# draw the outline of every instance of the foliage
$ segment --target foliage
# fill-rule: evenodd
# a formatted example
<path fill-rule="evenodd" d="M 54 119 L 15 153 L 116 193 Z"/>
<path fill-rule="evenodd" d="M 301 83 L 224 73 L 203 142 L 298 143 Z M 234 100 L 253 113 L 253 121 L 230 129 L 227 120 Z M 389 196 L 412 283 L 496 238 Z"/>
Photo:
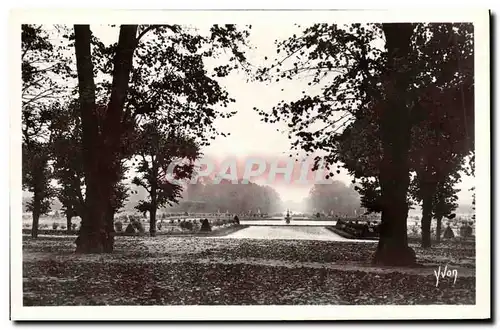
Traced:
<path fill-rule="evenodd" d="M 234 25 L 213 26 L 206 37 L 186 27 L 176 25 L 151 25 L 147 26 L 121 25 L 117 44 L 105 45 L 92 33 L 89 25 L 74 25 L 75 50 L 79 83 L 79 97 L 82 122 L 85 178 L 87 186 L 86 193 L 86 212 L 77 250 L 84 252 L 112 251 L 113 241 L 109 219 L 104 223 L 97 220 L 104 217 L 109 207 L 106 203 L 116 192 L 116 185 L 120 179 L 120 166 L 123 159 L 134 154 L 132 147 L 136 132 L 142 125 L 141 120 L 153 114 L 175 129 L 179 127 L 198 132 L 204 131 L 199 124 L 209 125 L 218 114 L 213 107 L 220 102 L 227 107 L 228 95 L 220 89 L 216 81 L 207 77 L 204 61 L 207 57 L 215 57 L 229 48 L 233 56 L 228 63 L 242 63 L 246 60 L 239 46 L 244 43 L 248 33 L 239 31 Z M 149 207 L 143 202 L 140 209 L 156 209 L 154 196 Z M 206 142 L 206 134 L 194 134 L 202 143 Z M 228 67 L 222 72 L 214 71 L 223 76 L 233 69 Z M 189 128 L 191 118 L 196 122 L 195 129 Z M 171 195 L 177 195 L 176 187 L 170 186 Z M 100 238 L 94 239 L 97 234 Z"/>
<path fill-rule="evenodd" d="M 114 226 L 114 227 L 117 233 L 118 232 L 122 232 L 123 230 L 123 224 L 122 222 L 118 220 L 119 221 L 115 221 Z"/>
<path fill-rule="evenodd" d="M 52 26 L 43 26 L 28 24 L 23 24 L 21 36 L 21 62 L 22 79 L 23 83 L 22 88 L 22 104 L 23 112 L 29 113 L 31 117 L 35 116 L 43 122 L 45 108 L 57 100 L 67 87 L 60 82 L 67 79 L 70 71 L 71 59 L 64 52 L 64 45 L 57 45 L 53 44 L 50 32 L 55 29 L 63 29 L 62 27 Z"/>
<path fill-rule="evenodd" d="M 261 111 L 265 122 L 286 121 L 294 148 L 310 153 L 323 152 L 328 169 L 335 165 L 346 167 L 355 178 L 364 178 L 359 191 L 367 194 L 362 201 L 369 211 L 382 211 L 383 228 L 380 243 L 381 250 L 390 241 L 406 246 L 406 227 L 397 225 L 406 219 L 409 201 L 408 190 L 409 171 L 416 171 L 412 198 L 423 201 L 426 229 L 430 222 L 429 215 L 433 207 L 432 202 L 438 185 L 452 175 L 457 176 L 464 160 L 473 150 L 473 48 L 471 24 L 433 24 L 394 24 L 370 25 L 352 24 L 345 26 L 317 24 L 303 30 L 300 36 L 295 35 L 278 44 L 278 53 L 283 49 L 287 55 L 275 64 L 262 70 L 261 79 L 274 70 L 272 77 L 309 79 L 309 85 L 317 85 L 321 92 L 313 96 L 307 94 L 297 101 L 281 102 L 269 112 Z M 376 46 L 376 39 L 381 37 L 385 34 L 386 50 Z M 440 212 L 448 197 L 443 194 L 451 190 L 441 190 Z M 285 61 L 293 62 L 293 66 L 284 71 Z M 322 159 L 316 156 L 315 169 Z M 408 261 L 414 257 L 408 249 Z M 380 184 L 381 192 L 377 192 L 377 180 Z"/>
<path fill-rule="evenodd" d="M 160 207 L 177 203 L 181 196 L 182 190 L 182 185 L 172 181 L 186 179 L 190 178 L 194 170 L 194 162 L 199 156 L 199 148 L 194 140 L 178 134 L 174 130 L 166 131 L 161 131 L 156 122 L 145 124 L 137 138 L 135 147 L 139 158 L 134 168 L 138 175 L 134 177 L 132 183 L 145 189 L 149 195 L 149 199 L 140 201 L 136 208 L 143 213 L 155 211 Z M 174 171 L 170 173 L 169 165 L 179 162 Z M 187 163 L 180 163 L 183 159 Z"/>
<path fill-rule="evenodd" d="M 33 198 L 27 206 L 29 210 L 33 211 L 33 222 L 38 221 L 39 215 L 47 213 L 50 209 L 51 199 L 55 196 L 55 192 L 50 185 L 53 173 L 49 163 L 51 150 L 50 132 L 47 128 L 50 124 L 54 108 L 57 107 L 57 98 L 64 89 L 57 80 L 65 73 L 68 67 L 60 48 L 52 44 L 48 33 L 39 26 L 23 24 L 21 35 L 22 107 L 22 146 L 23 168 L 23 188 L 34 193 Z M 37 224 L 34 224 L 32 236 L 37 237 Z"/>
<path fill-rule="evenodd" d="M 110 207 L 113 213 L 118 212 L 124 208 L 126 204 L 129 197 L 130 188 L 126 185 L 124 181 L 126 177 L 127 167 L 125 166 L 125 162 L 121 162 L 119 169 L 120 171 L 119 181 L 113 186 L 113 188 L 110 200 Z"/>
<path fill-rule="evenodd" d="M 363 200 L 368 209 L 381 211 L 375 192 L 376 182 L 367 178 L 378 176 L 382 152 L 379 129 L 375 116 L 375 103 L 382 90 L 376 90 L 384 65 L 383 50 L 373 46 L 374 39 L 381 36 L 378 25 L 362 26 L 358 24 L 343 26 L 320 24 L 304 29 L 302 36 L 294 36 L 278 44 L 278 53 L 285 52 L 285 58 L 268 68 L 263 69 L 261 79 L 275 77 L 293 79 L 300 78 L 310 80 L 309 85 L 324 85 L 321 95 L 313 97 L 307 95 L 296 101 L 287 103 L 281 102 L 269 112 L 261 111 L 264 122 L 282 120 L 289 123 L 291 137 L 295 136 L 294 146 L 308 152 L 320 150 L 326 152 L 325 159 L 330 166 L 340 161 L 356 179 L 363 179 L 361 191 L 368 194 Z M 422 164 L 424 152 L 426 160 L 434 154 L 432 167 L 445 166 L 456 159 L 463 159 L 471 149 L 473 126 L 473 108 L 464 108 L 456 94 L 457 86 L 461 93 L 469 86 L 472 69 L 472 59 L 471 26 L 464 24 L 419 24 L 416 28 L 412 41 L 414 50 L 409 60 L 410 74 L 414 75 L 414 101 L 412 158 L 413 168 L 431 172 L 428 163 Z M 430 129 L 440 129 L 439 141 L 434 138 Z M 284 61 L 293 61 L 291 68 L 283 72 Z M 318 130 L 310 131 L 317 126 L 316 121 L 326 125 Z M 370 81 L 375 83 L 368 90 Z M 334 114 L 343 111 L 343 116 Z M 441 172 L 452 172 L 442 168 Z M 433 148 L 428 142 L 435 143 Z"/>
<path fill-rule="evenodd" d="M 262 186 L 251 182 L 245 183 L 246 181 L 240 180 L 236 183 L 232 183 L 230 180 L 222 179 L 217 185 L 211 180 L 207 180 L 200 182 L 187 184 L 187 191 L 185 200 L 182 201 L 178 209 L 182 211 L 197 212 L 223 213 L 227 212 L 233 214 L 252 213 L 256 214 L 260 210 L 261 214 L 267 214 L 281 211 L 281 200 L 279 195 L 271 186 Z"/>
<path fill-rule="evenodd" d="M 308 200 L 309 207 L 311 210 L 315 210 L 323 212 L 327 214 L 348 215 L 354 215 L 355 212 L 360 213 L 360 204 L 359 195 L 352 187 L 348 187 L 340 181 L 333 181 L 327 184 L 316 184 L 310 189 Z"/>
<path fill-rule="evenodd" d="M 57 191 L 57 197 L 62 204 L 63 211 L 68 217 L 82 216 L 84 204 L 84 191 L 85 187 L 83 167 L 81 132 L 81 127 L 80 120 L 78 116 L 78 106 L 75 100 L 66 105 L 60 107 L 54 117 L 50 127 L 53 138 L 54 177 L 61 186 Z"/>
<path fill-rule="evenodd" d="M 135 220 L 130 223 L 134 229 L 138 231 L 140 233 L 144 233 L 145 231 L 144 227 L 141 221 L 139 220 Z"/>
<path fill-rule="evenodd" d="M 247 70 L 247 62 L 244 52 L 249 34 L 248 30 L 229 24 L 224 26 L 214 25 L 207 31 L 200 31 L 189 26 L 175 25 L 141 25 L 138 29 L 137 44 L 133 57 L 134 64 L 131 70 L 129 86 L 122 121 L 125 135 L 130 134 L 153 115 L 165 126 L 183 128 L 201 145 L 205 145 L 219 134 L 225 136 L 224 132 L 218 132 L 212 124 L 216 118 L 230 118 L 236 111 L 223 111 L 234 101 L 215 78 L 225 77 L 236 69 Z M 116 51 L 117 44 L 106 45 L 95 36 L 92 36 L 93 56 L 96 71 L 102 75 L 103 79 L 97 83 L 96 93 L 98 102 L 103 103 L 109 95 L 111 86 L 113 56 Z M 225 64 L 218 66 L 207 65 L 207 59 L 225 58 Z M 122 143 L 122 149 L 127 149 L 128 138 Z M 133 139 L 133 134 L 127 136 Z"/>
<path fill-rule="evenodd" d="M 81 121 L 78 114 L 78 104 L 75 100 L 59 108 L 53 117 L 50 129 L 52 136 L 52 146 L 54 162 L 54 177 L 61 186 L 57 191 L 57 196 L 63 205 L 63 210 L 67 216 L 82 216 L 85 204 L 85 183 L 83 163 L 82 142 L 82 135 Z M 122 161 L 120 168 L 120 180 L 114 186 L 113 194 L 110 198 L 110 206 L 113 212 L 117 212 L 124 206 L 128 196 L 128 189 L 122 181 L 125 175 L 126 169 Z"/>
<path fill-rule="evenodd" d="M 381 198 L 381 192 L 380 185 L 377 179 L 373 180 L 370 180 L 366 178 L 362 178 L 361 183 L 354 188 L 358 191 L 360 195 L 361 206 L 367 210 L 366 214 L 382 212 L 383 208 Z"/>
<path fill-rule="evenodd" d="M 47 145 L 44 143 L 33 141 L 30 144 L 22 143 L 22 165 L 23 173 L 22 182 L 23 188 L 33 193 L 34 194 L 31 200 L 26 203 L 26 210 L 31 211 L 39 215 L 45 214 L 49 212 L 51 208 L 51 204 L 52 200 L 55 195 L 55 190 L 51 187 L 50 182 L 52 178 L 52 170 L 48 164 L 49 156 L 46 149 Z"/>
<path fill-rule="evenodd" d="M 303 30 L 300 35 L 294 35 L 283 41 L 277 42 L 277 54 L 285 54 L 283 58 L 272 65 L 261 70 L 260 80 L 301 79 L 311 86 L 315 86 L 321 90 L 317 95 L 308 95 L 304 90 L 304 96 L 295 101 L 289 102 L 281 101 L 270 111 L 260 110 L 263 122 L 283 121 L 288 123 L 289 133 L 293 148 L 304 151 L 310 154 L 320 150 L 325 152 L 324 159 L 328 165 L 334 165 L 337 160 L 332 149 L 335 136 L 364 111 L 365 107 L 371 102 L 373 94 L 381 86 L 375 79 L 383 67 L 382 59 L 383 50 L 372 45 L 383 33 L 377 25 L 370 24 L 366 25 L 356 24 L 346 25 L 324 24 L 316 24 Z M 314 165 L 319 166 L 320 159 L 318 156 Z"/>

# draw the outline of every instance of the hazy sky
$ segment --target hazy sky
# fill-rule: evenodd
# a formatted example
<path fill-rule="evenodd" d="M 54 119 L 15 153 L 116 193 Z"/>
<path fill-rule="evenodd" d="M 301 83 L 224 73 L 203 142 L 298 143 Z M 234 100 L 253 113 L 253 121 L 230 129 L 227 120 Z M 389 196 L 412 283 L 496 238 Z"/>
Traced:
<path fill-rule="evenodd" d="M 208 156 L 223 159 L 229 157 L 240 159 L 250 156 L 266 156 L 275 157 L 280 155 L 287 156 L 290 151 L 290 141 L 287 136 L 282 130 L 287 128 L 285 123 L 272 124 L 261 122 L 258 113 L 252 108 L 270 109 L 281 100 L 292 100 L 300 98 L 303 90 L 307 93 L 317 93 L 317 89 L 312 91 L 303 80 L 285 81 L 278 83 L 247 82 L 247 77 L 240 71 L 218 81 L 226 88 L 230 96 L 237 101 L 231 105 L 231 110 L 238 110 L 237 114 L 231 118 L 217 120 L 215 124 L 220 131 L 230 133 L 230 137 L 217 137 L 210 146 L 203 149 L 203 153 Z M 249 42 L 254 49 L 249 49 L 246 54 L 250 63 L 257 66 L 265 63 L 264 56 L 269 57 L 268 61 L 276 57 L 275 39 L 281 40 L 298 32 L 297 27 L 292 25 L 261 25 L 257 24 L 252 26 Z M 280 194 L 283 200 L 290 200 L 299 201 L 306 197 L 313 183 L 308 184 L 295 184 L 291 185 L 277 184 L 271 184 Z M 93 32 L 105 42 L 116 42 L 118 30 L 96 26 L 91 26 Z M 464 176 L 463 181 L 458 187 L 463 190 L 459 193 L 460 203 L 471 203 L 471 192 L 467 190 L 473 186 L 473 178 Z M 351 179 L 344 170 L 333 178 L 349 184 Z M 206 26 L 199 29 L 206 30 Z M 261 179 L 257 183 L 264 183 Z"/>

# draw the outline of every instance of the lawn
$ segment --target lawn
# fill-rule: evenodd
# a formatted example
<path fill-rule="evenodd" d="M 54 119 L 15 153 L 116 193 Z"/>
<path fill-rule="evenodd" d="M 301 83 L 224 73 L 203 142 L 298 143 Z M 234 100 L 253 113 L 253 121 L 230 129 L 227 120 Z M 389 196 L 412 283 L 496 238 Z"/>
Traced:
<path fill-rule="evenodd" d="M 475 304 L 475 252 L 473 243 L 447 242 L 426 251 L 414 245 L 421 266 L 414 268 L 388 268 L 370 267 L 369 260 L 377 243 L 239 239 L 220 237 L 116 237 L 115 253 L 104 255 L 74 255 L 74 237 L 57 236 L 34 239 L 24 236 L 23 241 L 23 277 L 24 305 L 163 305 L 208 304 L 213 305 L 310 304 Z M 450 278 L 440 279 L 437 288 L 434 270 L 445 265 L 458 270 L 458 278 L 455 284 Z"/>

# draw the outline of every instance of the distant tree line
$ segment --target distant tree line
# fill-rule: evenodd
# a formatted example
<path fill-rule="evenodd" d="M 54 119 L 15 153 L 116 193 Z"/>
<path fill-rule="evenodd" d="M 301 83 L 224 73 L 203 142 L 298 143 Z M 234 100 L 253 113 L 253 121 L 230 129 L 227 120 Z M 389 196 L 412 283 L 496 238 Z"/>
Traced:
<path fill-rule="evenodd" d="M 282 205 L 280 196 L 274 189 L 268 186 L 263 186 L 250 182 L 242 184 L 242 180 L 235 185 L 230 180 L 223 179 L 218 185 L 208 180 L 192 184 L 187 184 L 185 198 L 173 209 L 190 212 L 218 212 L 223 213 L 228 212 L 232 214 L 253 213 L 270 214 L 282 211 Z"/>
<path fill-rule="evenodd" d="M 348 186 L 340 181 L 330 180 L 330 184 L 316 184 L 312 187 L 306 200 L 307 208 L 309 212 L 320 213 L 328 215 L 341 216 L 359 216 L 363 214 L 360 202 L 360 196 L 353 186 Z"/>

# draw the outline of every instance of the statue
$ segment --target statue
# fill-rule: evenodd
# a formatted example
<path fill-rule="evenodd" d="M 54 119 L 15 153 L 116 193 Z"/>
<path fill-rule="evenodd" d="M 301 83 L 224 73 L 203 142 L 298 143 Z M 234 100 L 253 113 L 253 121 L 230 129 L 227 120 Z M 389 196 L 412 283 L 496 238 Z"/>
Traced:
<path fill-rule="evenodd" d="M 443 237 L 443 238 L 447 239 L 451 239 L 455 236 L 453 231 L 450 225 L 451 224 L 448 224 L 444 232 Z"/>
<path fill-rule="evenodd" d="M 289 224 L 291 219 L 291 217 L 288 209 L 287 212 L 285 219 L 287 224 Z"/>

